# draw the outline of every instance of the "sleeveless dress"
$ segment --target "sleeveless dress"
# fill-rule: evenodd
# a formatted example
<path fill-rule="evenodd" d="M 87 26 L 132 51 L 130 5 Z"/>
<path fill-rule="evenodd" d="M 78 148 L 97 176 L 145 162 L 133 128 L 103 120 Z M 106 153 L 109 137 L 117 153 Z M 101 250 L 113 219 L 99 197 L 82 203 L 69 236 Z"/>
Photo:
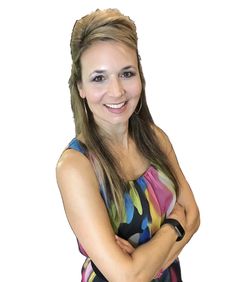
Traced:
<path fill-rule="evenodd" d="M 152 163 L 148 168 L 141 176 L 134 180 L 128 181 L 128 189 L 124 196 L 124 217 L 121 222 L 118 221 L 114 211 L 114 205 L 108 205 L 106 199 L 103 188 L 100 186 L 100 192 L 106 206 L 114 232 L 120 237 L 128 241 L 135 247 L 149 241 L 158 230 L 160 228 L 164 218 L 170 214 L 176 202 L 176 195 L 172 181 L 159 169 L 158 165 Z M 102 282 L 107 281 L 106 279 L 88 256 L 82 246 L 77 239 L 79 250 L 86 258 L 81 271 L 82 282 Z M 151 280 L 153 282 L 182 282 L 179 260 L 178 258 L 166 269 L 157 275 L 158 278 Z M 86 156 L 86 146 L 75 137 L 69 143 L 66 148 L 77 150 Z"/>

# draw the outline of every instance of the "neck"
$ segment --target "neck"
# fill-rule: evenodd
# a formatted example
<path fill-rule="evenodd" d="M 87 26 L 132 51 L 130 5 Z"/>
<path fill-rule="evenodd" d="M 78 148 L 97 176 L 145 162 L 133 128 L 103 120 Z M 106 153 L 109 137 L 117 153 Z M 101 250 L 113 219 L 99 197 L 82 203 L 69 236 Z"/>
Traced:
<path fill-rule="evenodd" d="M 100 128 L 103 130 L 104 134 L 107 138 L 112 147 L 114 146 L 115 147 L 126 149 L 128 149 L 129 145 L 129 138 L 130 140 L 128 129 L 128 122 L 126 123 L 119 124 L 113 125 L 100 125 L 99 123 Z"/>

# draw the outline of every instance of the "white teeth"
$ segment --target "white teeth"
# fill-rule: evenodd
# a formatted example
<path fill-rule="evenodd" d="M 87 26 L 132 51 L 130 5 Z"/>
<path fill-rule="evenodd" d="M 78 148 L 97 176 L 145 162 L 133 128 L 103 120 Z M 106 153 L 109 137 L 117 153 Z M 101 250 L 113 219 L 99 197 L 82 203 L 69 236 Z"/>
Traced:
<path fill-rule="evenodd" d="M 107 107 L 116 109 L 120 108 L 124 106 L 125 102 L 121 102 L 123 103 L 115 104 L 105 104 L 106 107 L 107 105 Z"/>

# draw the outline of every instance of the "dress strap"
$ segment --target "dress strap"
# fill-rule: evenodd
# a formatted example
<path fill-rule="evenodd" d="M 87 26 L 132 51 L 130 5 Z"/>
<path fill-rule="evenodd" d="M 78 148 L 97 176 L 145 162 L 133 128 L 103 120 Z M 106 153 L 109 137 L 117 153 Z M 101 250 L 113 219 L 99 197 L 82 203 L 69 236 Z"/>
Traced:
<path fill-rule="evenodd" d="M 79 141 L 75 136 L 69 143 L 66 148 L 67 149 L 74 149 L 82 153 L 82 154 L 86 154 L 86 148 L 84 146 L 86 145 L 80 144 L 83 142 Z"/>

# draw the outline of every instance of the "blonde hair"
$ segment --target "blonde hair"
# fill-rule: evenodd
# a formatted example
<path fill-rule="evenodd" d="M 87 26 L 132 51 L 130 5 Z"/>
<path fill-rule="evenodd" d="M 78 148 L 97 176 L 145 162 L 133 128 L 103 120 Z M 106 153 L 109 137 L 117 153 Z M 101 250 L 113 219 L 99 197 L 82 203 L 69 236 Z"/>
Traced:
<path fill-rule="evenodd" d="M 71 96 L 71 104 L 75 125 L 76 135 L 82 134 L 86 146 L 88 150 L 88 155 L 93 165 L 99 180 L 106 203 L 110 207 L 111 203 L 114 203 L 117 216 L 122 219 L 123 201 L 123 195 L 127 188 L 127 184 L 122 175 L 121 169 L 114 155 L 109 149 L 106 139 L 102 138 L 102 132 L 93 119 L 93 115 L 88 106 L 85 99 L 80 97 L 77 85 L 81 82 L 81 56 L 85 50 L 89 48 L 94 42 L 112 40 L 127 45 L 136 51 L 139 71 L 142 85 L 140 100 L 137 106 L 137 110 L 131 116 L 129 122 L 129 133 L 131 137 L 135 142 L 141 154 L 151 161 L 156 163 L 166 172 L 177 188 L 178 186 L 171 168 L 165 155 L 161 150 L 156 136 L 152 126 L 153 121 L 147 105 L 145 91 L 145 82 L 138 52 L 138 41 L 135 23 L 129 17 L 124 15 L 117 9 L 107 9 L 105 10 L 97 10 L 83 17 L 75 22 L 72 33 L 70 45 L 71 46 L 72 66 L 71 75 L 69 80 L 69 84 Z"/>

